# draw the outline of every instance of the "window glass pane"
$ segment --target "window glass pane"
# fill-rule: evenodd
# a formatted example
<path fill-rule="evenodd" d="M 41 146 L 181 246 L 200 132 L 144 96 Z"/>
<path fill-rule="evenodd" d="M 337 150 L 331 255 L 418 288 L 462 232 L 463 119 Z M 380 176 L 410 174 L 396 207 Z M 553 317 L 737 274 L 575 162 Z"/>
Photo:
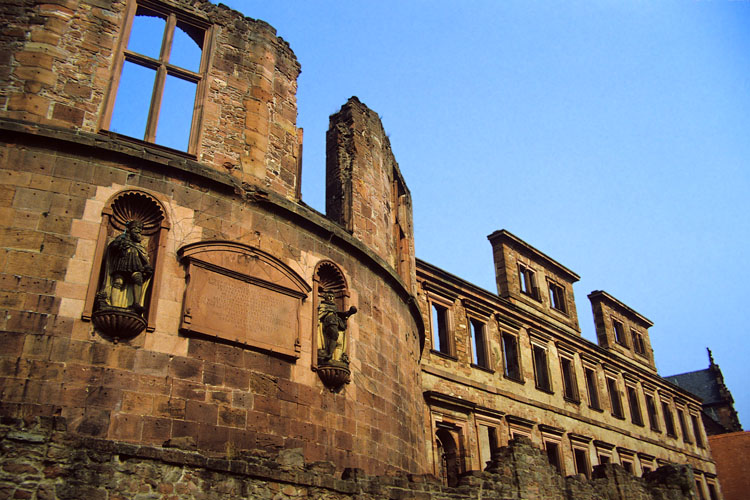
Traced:
<path fill-rule="evenodd" d="M 198 72 L 200 68 L 204 31 L 184 23 L 178 22 L 174 32 L 172 46 L 170 54 L 170 63 L 177 66 L 196 72 Z"/>
<path fill-rule="evenodd" d="M 197 84 L 187 81 L 168 74 L 166 79 L 155 143 L 187 152 Z"/>
<path fill-rule="evenodd" d="M 155 59 L 159 58 L 164 31 L 166 23 L 166 17 L 142 7 L 138 7 L 133 22 L 127 48 L 132 51 L 148 56 Z"/>
<path fill-rule="evenodd" d="M 156 71 L 125 60 L 121 76 L 110 125 L 110 130 L 121 134 L 140 139 L 144 138 Z"/>

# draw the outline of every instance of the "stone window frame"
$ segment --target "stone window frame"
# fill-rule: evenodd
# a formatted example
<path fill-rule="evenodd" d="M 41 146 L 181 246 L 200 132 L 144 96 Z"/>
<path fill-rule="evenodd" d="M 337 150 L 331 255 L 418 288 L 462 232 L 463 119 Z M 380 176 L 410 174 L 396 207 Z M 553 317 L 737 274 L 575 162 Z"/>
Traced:
<path fill-rule="evenodd" d="M 565 465 L 562 452 L 562 438 L 564 433 L 563 429 L 553 427 L 548 425 L 540 424 L 539 426 L 542 442 L 542 447 L 545 452 L 550 463 L 550 465 L 554 466 L 561 475 L 565 478 Z M 554 449 L 550 449 L 550 445 L 554 445 Z M 550 456 L 551 453 L 555 453 L 555 457 Z"/>
<path fill-rule="evenodd" d="M 654 464 L 655 457 L 651 455 L 641 452 L 637 453 L 638 461 L 640 467 L 641 473 L 640 472 L 641 477 L 650 472 L 654 471 L 656 468 Z"/>
<path fill-rule="evenodd" d="M 586 478 L 590 479 L 592 473 L 590 445 L 593 438 L 572 433 L 567 433 L 571 448 L 571 453 L 573 458 L 574 470 L 576 474 L 583 474 Z M 582 473 L 580 469 L 579 457 L 582 457 L 585 461 L 585 469 Z"/>
<path fill-rule="evenodd" d="M 510 330 L 499 325 L 498 329 L 502 356 L 502 367 L 503 375 L 505 379 L 524 384 L 523 365 L 520 348 L 520 337 L 519 333 L 510 331 Z M 509 362 L 509 358 L 507 354 L 505 338 L 512 338 L 515 343 L 515 359 L 518 376 L 517 378 L 510 375 Z"/>
<path fill-rule="evenodd" d="M 214 27 L 208 20 L 154 0 L 128 0 L 124 20 L 117 45 L 113 63 L 113 70 L 99 126 L 100 132 L 128 140 L 140 142 L 178 152 L 197 158 L 198 154 L 204 109 L 208 94 L 208 76 L 211 66 L 214 42 Z M 139 138 L 119 134 L 109 130 L 120 83 L 123 68 L 126 61 L 156 70 L 154 87 L 151 92 L 145 137 Z M 158 118 L 167 74 L 178 74 L 180 78 L 196 83 L 196 92 L 193 109 L 191 127 L 186 151 L 176 150 L 166 146 L 159 145 L 155 142 Z M 161 38 L 162 43 L 159 60 L 131 51 L 127 48 L 138 7 L 159 13 L 167 17 L 165 31 Z M 178 21 L 202 30 L 204 34 L 200 65 L 198 72 L 178 67 L 169 63 L 168 59 L 175 27 Z"/>
<path fill-rule="evenodd" d="M 625 323 L 621 320 L 617 318 L 610 314 L 610 319 L 612 326 L 613 334 L 613 338 L 615 343 L 627 348 L 628 347 L 627 340 L 625 336 Z"/>
<path fill-rule="evenodd" d="M 640 476 L 636 468 L 637 463 L 636 456 L 636 452 L 632 450 L 619 446 L 616 447 L 616 448 L 620 463 L 627 471 L 626 462 L 630 467 L 629 472 L 635 476 Z"/>
<path fill-rule="evenodd" d="M 494 365 L 491 353 L 489 327 L 491 311 L 487 310 L 480 311 L 478 306 L 473 302 L 463 300 L 466 313 L 467 328 L 470 348 L 470 366 L 494 373 Z M 481 343 L 484 359 L 484 364 L 480 363 L 479 354 L 474 347 L 477 343 L 474 332 L 475 323 L 481 327 L 482 335 Z M 475 363 L 475 357 L 477 358 Z"/>
<path fill-rule="evenodd" d="M 685 404 L 681 401 L 675 400 L 675 411 L 680 427 L 681 438 L 684 443 L 688 444 L 692 444 L 693 441 L 691 436 L 689 430 L 685 416 L 687 411 Z"/>
<path fill-rule="evenodd" d="M 677 434 L 672 407 L 672 399 L 670 395 L 660 393 L 659 397 L 661 404 L 662 415 L 664 422 L 666 435 L 673 438 L 677 438 Z"/>
<path fill-rule="evenodd" d="M 152 205 L 152 209 L 160 212 L 160 217 L 152 231 L 153 235 L 156 258 L 153 267 L 153 272 L 151 288 L 148 294 L 145 319 L 147 323 L 146 332 L 153 332 L 156 326 L 158 299 L 160 292 L 164 264 L 166 257 L 166 246 L 167 234 L 171 227 L 165 203 L 157 195 L 141 189 L 124 189 L 113 194 L 104 205 L 101 214 L 101 221 L 94 252 L 92 268 L 81 318 L 85 321 L 91 321 L 94 310 L 96 296 L 102 276 L 104 260 L 111 228 L 122 230 L 124 226 L 124 212 L 135 213 L 139 212 L 138 208 L 130 205 L 135 204 L 139 205 L 148 204 Z M 152 233 L 147 230 L 143 234 L 150 237 Z"/>
<path fill-rule="evenodd" d="M 630 329 L 631 337 L 632 344 L 634 353 L 642 357 L 646 357 L 645 337 L 643 333 L 636 329 L 631 327 Z"/>
<path fill-rule="evenodd" d="M 624 407 L 622 401 L 622 395 L 619 389 L 619 381 L 620 377 L 619 374 L 611 373 L 607 373 L 605 370 L 605 382 L 606 384 L 610 407 L 610 412 L 612 416 L 620 420 L 625 420 Z"/>
<path fill-rule="evenodd" d="M 493 455 L 500 447 L 500 440 L 502 425 L 500 420 L 495 419 L 482 415 L 474 414 L 475 430 L 477 438 L 476 440 L 477 446 L 477 459 L 479 463 L 480 470 L 484 470 L 487 462 L 482 460 L 480 430 L 480 426 L 488 427 L 489 453 L 490 453 L 489 460 L 491 460 Z"/>
<path fill-rule="evenodd" d="M 605 442 L 600 440 L 594 440 L 594 445 L 596 452 L 597 460 L 599 463 L 599 465 L 603 465 L 607 463 L 612 463 L 614 458 L 614 451 L 615 445 L 610 443 Z"/>
<path fill-rule="evenodd" d="M 697 469 L 693 469 L 694 476 L 696 485 L 696 490 L 698 494 L 698 500 L 706 500 L 709 498 L 706 494 L 706 490 L 705 486 L 706 482 L 703 472 Z"/>
<path fill-rule="evenodd" d="M 549 294 L 550 306 L 551 309 L 561 314 L 568 315 L 568 308 L 566 296 L 566 290 L 565 286 L 547 276 L 547 282 Z"/>
<path fill-rule="evenodd" d="M 519 282 L 519 291 L 524 295 L 528 296 L 536 301 L 541 302 L 541 296 L 539 290 L 537 276 L 537 271 L 530 265 L 518 261 L 517 265 Z"/>
<path fill-rule="evenodd" d="M 646 404 L 646 412 L 648 416 L 649 420 L 649 426 L 652 431 L 661 433 L 661 428 L 659 424 L 660 419 L 659 416 L 659 405 L 657 404 L 656 393 L 653 389 L 647 390 L 644 387 L 644 400 Z M 651 410 L 648 405 L 649 397 L 653 405 L 653 414 Z"/>
<path fill-rule="evenodd" d="M 644 426 L 643 413 L 640 398 L 640 392 L 638 388 L 638 381 L 634 379 L 624 376 L 625 388 L 629 410 L 630 412 L 631 422 L 635 425 L 642 427 Z M 635 405 L 633 405 L 633 398 L 635 398 Z"/>
<path fill-rule="evenodd" d="M 557 347 L 562 385 L 562 395 L 565 400 L 572 403 L 579 404 L 581 400 L 575 361 L 576 357 L 574 352 L 567 349 L 558 343 Z M 569 371 L 569 377 L 566 378 L 566 361 L 568 363 Z M 567 379 L 570 378 L 570 388 Z M 571 394 L 567 394 L 570 390 Z"/>
<path fill-rule="evenodd" d="M 428 309 L 430 312 L 429 316 L 431 352 L 440 356 L 449 358 L 457 361 L 455 339 L 455 330 L 453 320 L 453 301 L 436 295 L 432 293 L 428 293 Z M 445 349 L 441 344 L 437 350 L 435 343 L 436 333 L 439 337 L 440 332 L 435 330 L 433 311 L 440 312 L 441 308 L 444 312 L 445 338 Z"/>
<path fill-rule="evenodd" d="M 603 411 L 601 403 L 601 394 L 599 382 L 598 367 L 599 365 L 595 361 L 587 359 L 582 356 L 581 359 L 583 368 L 584 380 L 586 387 L 588 403 L 589 408 L 599 412 Z M 588 375 L 589 371 L 592 375 L 593 379 L 593 386 L 589 380 Z M 592 398 L 592 387 L 594 391 L 594 398 Z"/>
<path fill-rule="evenodd" d="M 704 449 L 706 448 L 706 438 L 704 437 L 703 430 L 702 420 L 700 414 L 700 410 L 693 407 L 688 407 L 688 414 L 691 421 L 691 425 L 696 444 L 699 448 Z"/>
<path fill-rule="evenodd" d="M 706 487 L 708 491 L 708 500 L 718 500 L 720 499 L 718 491 L 719 491 L 719 486 L 715 475 L 707 473 L 704 474 L 706 481 Z"/>
<path fill-rule="evenodd" d="M 554 394 L 554 389 L 549 365 L 550 361 L 549 344 L 549 339 L 541 337 L 529 332 L 529 336 L 532 356 L 532 365 L 534 373 L 535 388 L 549 394 Z M 537 359 L 537 352 L 543 352 L 544 356 L 543 362 L 545 373 L 545 379 L 541 379 L 540 367 L 537 365 L 541 364 Z M 542 382 L 547 382 L 545 386 Z"/>
<path fill-rule="evenodd" d="M 536 423 L 533 421 L 513 415 L 506 415 L 505 420 L 507 424 L 508 438 L 508 443 L 517 436 L 522 436 L 528 438 L 529 440 L 533 440 L 533 433 Z"/>
<path fill-rule="evenodd" d="M 467 462 L 468 457 L 467 448 L 467 436 L 468 416 L 464 417 L 460 417 L 446 414 L 438 410 L 431 410 L 432 438 L 434 465 L 434 473 L 437 478 L 441 477 L 438 468 L 443 458 L 438 456 L 437 432 L 441 430 L 444 430 L 450 433 L 455 442 L 457 451 L 456 458 L 459 475 L 469 469 Z"/>

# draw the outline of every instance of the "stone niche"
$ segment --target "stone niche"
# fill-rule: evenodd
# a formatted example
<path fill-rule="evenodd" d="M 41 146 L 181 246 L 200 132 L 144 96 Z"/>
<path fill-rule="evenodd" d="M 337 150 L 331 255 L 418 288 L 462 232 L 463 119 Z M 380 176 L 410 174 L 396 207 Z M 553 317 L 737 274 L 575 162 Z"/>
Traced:
<path fill-rule="evenodd" d="M 187 281 L 181 324 L 181 331 L 186 334 L 195 333 L 258 349 L 284 357 L 296 359 L 300 357 L 301 310 L 303 302 L 312 289 L 301 277 L 285 264 L 271 255 L 256 248 L 227 241 L 210 241 L 186 245 L 178 251 L 179 258 L 186 267 Z"/>

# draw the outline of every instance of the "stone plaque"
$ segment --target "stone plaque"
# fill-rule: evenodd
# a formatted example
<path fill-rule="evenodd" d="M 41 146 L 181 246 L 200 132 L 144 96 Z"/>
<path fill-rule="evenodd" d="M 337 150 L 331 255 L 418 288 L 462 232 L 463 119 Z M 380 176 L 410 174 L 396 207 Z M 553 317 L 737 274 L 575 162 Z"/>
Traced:
<path fill-rule="evenodd" d="M 195 332 L 254 347 L 291 357 L 299 357 L 300 315 L 301 304 L 309 289 L 304 281 L 282 263 L 269 255 L 251 247 L 223 242 L 215 242 L 190 245 L 181 250 L 183 259 L 187 262 L 189 279 L 185 297 L 181 329 L 186 332 Z"/>

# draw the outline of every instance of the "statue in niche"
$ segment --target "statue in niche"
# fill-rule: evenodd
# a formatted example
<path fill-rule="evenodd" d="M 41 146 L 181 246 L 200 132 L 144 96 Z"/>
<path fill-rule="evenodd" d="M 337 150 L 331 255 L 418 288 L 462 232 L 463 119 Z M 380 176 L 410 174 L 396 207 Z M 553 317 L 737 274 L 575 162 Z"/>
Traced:
<path fill-rule="evenodd" d="M 348 358 L 345 352 L 346 348 L 346 331 L 348 318 L 357 312 L 356 306 L 351 306 L 348 311 L 338 311 L 335 301 L 335 294 L 328 290 L 323 290 L 320 295 L 321 299 L 318 316 L 321 342 L 322 348 L 318 349 L 318 361 L 321 365 L 326 364 L 341 364 L 348 365 Z"/>
<path fill-rule="evenodd" d="M 143 243 L 143 223 L 138 220 L 131 220 L 126 223 L 125 231 L 114 239 L 107 247 L 105 262 L 105 273 L 102 287 L 97 295 L 97 305 L 99 310 L 103 310 L 117 308 L 131 311 L 139 315 L 143 315 L 145 298 L 153 273 L 153 268 L 149 260 L 148 252 Z"/>

